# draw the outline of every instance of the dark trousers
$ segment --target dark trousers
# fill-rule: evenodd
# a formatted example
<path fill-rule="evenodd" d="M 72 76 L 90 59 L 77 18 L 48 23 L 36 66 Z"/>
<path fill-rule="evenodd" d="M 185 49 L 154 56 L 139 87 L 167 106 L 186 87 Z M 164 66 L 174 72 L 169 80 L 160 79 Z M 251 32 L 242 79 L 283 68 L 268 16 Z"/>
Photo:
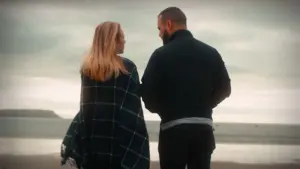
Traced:
<path fill-rule="evenodd" d="M 212 127 L 207 125 L 193 124 L 182 124 L 166 130 L 160 131 L 159 138 L 159 144 L 158 148 L 160 160 L 160 165 L 161 169 L 185 169 L 186 167 L 189 169 L 210 169 L 211 157 L 212 152 L 215 148 L 215 141 Z"/>

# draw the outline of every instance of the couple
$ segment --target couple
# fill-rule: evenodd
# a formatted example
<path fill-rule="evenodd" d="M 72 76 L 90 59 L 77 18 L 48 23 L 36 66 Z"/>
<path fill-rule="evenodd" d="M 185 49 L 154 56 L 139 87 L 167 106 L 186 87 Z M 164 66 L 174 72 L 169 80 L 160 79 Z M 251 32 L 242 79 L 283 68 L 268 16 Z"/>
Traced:
<path fill-rule="evenodd" d="M 212 120 L 212 110 L 231 93 L 230 79 L 222 59 L 217 50 L 195 39 L 186 27 L 186 16 L 178 7 L 168 7 L 158 15 L 158 23 L 159 35 L 163 41 L 164 45 L 153 52 L 146 68 L 140 84 L 136 65 L 128 59 L 120 57 L 119 54 L 123 53 L 125 41 L 123 32 L 120 25 L 114 22 L 105 22 L 96 27 L 91 53 L 85 59 L 81 68 L 81 89 L 80 110 L 71 124 L 63 141 L 61 154 L 62 158 L 62 164 L 69 162 L 81 169 L 150 169 L 149 139 L 142 108 L 141 97 L 150 112 L 156 113 L 162 118 L 159 135 L 159 152 L 161 169 L 184 169 L 187 165 L 188 169 L 210 169 L 211 155 L 215 147 Z"/>

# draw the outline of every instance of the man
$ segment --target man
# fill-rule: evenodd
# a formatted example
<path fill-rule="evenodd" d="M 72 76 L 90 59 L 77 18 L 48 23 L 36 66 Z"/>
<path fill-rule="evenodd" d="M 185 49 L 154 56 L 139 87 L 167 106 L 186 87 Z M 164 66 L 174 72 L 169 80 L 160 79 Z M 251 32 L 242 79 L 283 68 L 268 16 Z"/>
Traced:
<path fill-rule="evenodd" d="M 231 94 L 231 86 L 229 77 L 223 61 L 217 50 L 204 43 L 197 40 L 193 36 L 187 29 L 186 18 L 185 14 L 178 7 L 169 7 L 162 11 L 158 16 L 158 23 L 159 35 L 163 41 L 163 46 L 154 51 L 148 63 L 142 79 L 142 97 L 146 108 L 153 113 L 158 113 L 161 118 L 161 123 L 159 139 L 159 152 L 161 169 L 183 169 L 187 166 L 190 169 L 210 169 L 211 155 L 215 147 L 212 123 L 212 109 L 215 107 Z"/>

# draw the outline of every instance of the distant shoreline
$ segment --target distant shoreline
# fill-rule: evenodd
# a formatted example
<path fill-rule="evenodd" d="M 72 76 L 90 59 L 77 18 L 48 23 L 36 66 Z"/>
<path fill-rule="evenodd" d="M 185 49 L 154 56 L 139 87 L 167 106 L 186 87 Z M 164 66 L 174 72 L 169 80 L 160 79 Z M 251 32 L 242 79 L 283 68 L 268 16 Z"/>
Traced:
<path fill-rule="evenodd" d="M 214 125 L 216 140 L 219 143 L 228 143 L 251 144 L 262 144 L 285 145 L 300 145 L 300 125 L 274 124 L 260 124 L 238 123 L 214 123 Z M 17 116 L 11 117 L 6 117 L 0 116 L 0 137 L 5 138 L 36 138 L 59 139 L 63 138 L 72 120 L 73 119 L 64 119 L 57 117 L 47 118 L 49 117 L 32 117 L 28 116 L 18 117 Z M 150 138 L 150 141 L 158 141 L 158 136 L 160 121 L 147 121 L 146 119 L 146 123 Z"/>
<path fill-rule="evenodd" d="M 27 117 L 34 118 L 60 118 L 55 112 L 51 110 L 37 109 L 0 109 L 0 118 L 3 117 L 19 117 L 23 118 Z"/>

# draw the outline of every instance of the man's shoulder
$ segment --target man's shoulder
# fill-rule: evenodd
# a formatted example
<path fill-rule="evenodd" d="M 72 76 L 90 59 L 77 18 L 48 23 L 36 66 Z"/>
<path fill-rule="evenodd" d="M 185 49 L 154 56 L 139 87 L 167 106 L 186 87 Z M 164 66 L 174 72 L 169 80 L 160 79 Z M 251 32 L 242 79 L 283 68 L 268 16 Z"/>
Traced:
<path fill-rule="evenodd" d="M 157 48 L 156 48 L 153 53 L 156 54 L 160 54 L 166 49 L 165 46 L 161 46 Z"/>
<path fill-rule="evenodd" d="M 165 53 L 165 47 L 163 46 L 156 48 L 151 55 L 150 60 L 153 62 L 155 62 L 162 59 L 162 55 L 163 57 Z"/>
<path fill-rule="evenodd" d="M 195 38 L 194 38 L 187 41 L 180 41 L 172 43 L 169 43 L 163 46 L 159 47 L 153 52 L 152 56 L 154 60 L 160 60 L 169 56 L 173 56 L 174 55 L 179 54 L 185 51 L 186 52 L 192 52 L 193 54 L 198 53 L 204 54 L 210 56 L 215 56 L 219 55 L 218 52 L 218 50 L 214 47 L 206 43 Z"/>
<path fill-rule="evenodd" d="M 173 49 L 172 51 L 172 46 L 171 46 L 167 44 L 167 45 L 162 46 L 155 49 L 152 55 L 152 58 L 156 60 L 160 60 L 164 58 L 165 58 L 165 57 L 170 55 L 170 51 L 172 54 Z"/>
<path fill-rule="evenodd" d="M 187 49 L 194 48 L 196 46 L 197 46 L 202 49 L 207 51 L 211 51 L 213 52 L 217 51 L 217 49 L 207 43 L 204 42 L 197 39 L 193 37 L 193 38 L 183 40 L 179 41 L 173 41 L 167 44 L 156 49 L 157 53 L 164 53 L 172 51 L 176 51 L 181 48 Z"/>
<path fill-rule="evenodd" d="M 212 51 L 215 51 L 213 52 L 217 51 L 216 48 L 215 48 L 212 46 L 204 42 L 197 39 L 195 39 L 195 43 L 196 43 L 204 49 Z"/>
<path fill-rule="evenodd" d="M 194 50 L 194 53 L 197 53 L 202 56 L 206 56 L 212 58 L 218 57 L 219 55 L 218 50 L 214 47 L 213 46 L 208 44 L 208 43 L 202 41 L 195 38 L 194 39 L 192 43 L 194 44 L 189 46 L 193 46 L 191 48 L 191 50 Z"/>

